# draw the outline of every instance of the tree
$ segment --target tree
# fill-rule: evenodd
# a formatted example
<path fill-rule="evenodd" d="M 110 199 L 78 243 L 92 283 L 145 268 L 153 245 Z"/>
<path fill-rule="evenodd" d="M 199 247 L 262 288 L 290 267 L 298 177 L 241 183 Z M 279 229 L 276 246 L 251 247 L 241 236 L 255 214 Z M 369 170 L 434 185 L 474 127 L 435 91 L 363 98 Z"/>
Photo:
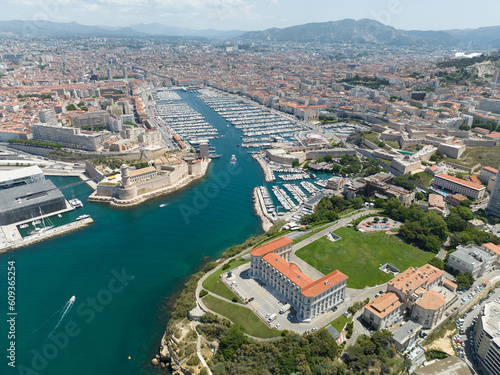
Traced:
<path fill-rule="evenodd" d="M 468 289 L 473 285 L 474 281 L 475 281 L 471 272 L 467 271 L 468 272 L 463 272 L 459 273 L 456 277 L 456 281 L 458 286 L 459 291 L 460 290 Z"/>
<path fill-rule="evenodd" d="M 467 199 L 460 202 L 460 204 L 461 206 L 466 207 L 470 207 L 472 203 L 472 201 Z"/>
<path fill-rule="evenodd" d="M 363 199 L 359 197 L 355 197 L 351 202 L 354 206 L 356 209 L 360 209 L 364 205 L 364 201 Z"/>
<path fill-rule="evenodd" d="M 414 190 L 416 186 L 403 176 L 396 176 L 398 177 L 394 177 L 392 182 L 394 185 L 402 187 L 410 191 Z"/>
<path fill-rule="evenodd" d="M 468 125 L 466 124 L 462 124 L 459 126 L 459 130 L 463 130 L 468 131 L 472 128 Z"/>
<path fill-rule="evenodd" d="M 444 157 L 444 155 L 442 151 L 438 149 L 432 156 L 431 154 L 430 160 L 436 162 L 437 162 L 443 159 Z"/>
<path fill-rule="evenodd" d="M 300 162 L 298 160 L 294 160 L 292 163 L 293 168 L 294 167 L 296 167 L 300 166 Z"/>
<path fill-rule="evenodd" d="M 441 259 L 437 257 L 433 257 L 428 263 L 441 270 L 445 269 L 444 268 L 444 261 Z"/>
<path fill-rule="evenodd" d="M 76 106 L 73 104 L 69 104 L 71 105 L 66 106 L 66 110 L 69 111 L 73 111 L 77 110 Z"/>
<path fill-rule="evenodd" d="M 226 361 L 232 361 L 236 354 L 236 351 L 244 344 L 249 342 L 248 337 L 244 335 L 244 328 L 238 325 L 233 325 L 229 331 L 223 336 L 221 338 L 219 342 L 219 346 L 218 351 Z"/>
<path fill-rule="evenodd" d="M 329 155 L 325 155 L 323 158 L 325 162 L 331 163 L 333 161 L 333 157 L 332 156 L 328 154 Z"/>

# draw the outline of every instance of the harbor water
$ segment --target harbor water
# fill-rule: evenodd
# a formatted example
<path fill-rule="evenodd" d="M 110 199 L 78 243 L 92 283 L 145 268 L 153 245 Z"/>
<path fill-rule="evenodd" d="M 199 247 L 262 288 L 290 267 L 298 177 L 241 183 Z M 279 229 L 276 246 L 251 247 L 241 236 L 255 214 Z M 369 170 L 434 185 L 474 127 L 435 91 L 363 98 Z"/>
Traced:
<path fill-rule="evenodd" d="M 179 92 L 183 100 L 204 116 L 224 137 L 211 140 L 221 157 L 212 161 L 207 176 L 179 191 L 132 208 L 121 209 L 102 204 L 85 202 L 91 190 L 85 183 L 63 190 L 67 199 L 79 198 L 85 205 L 70 215 L 90 214 L 96 223 L 81 230 L 31 246 L 0 255 L 0 301 L 4 315 L 0 323 L 0 346 L 3 350 L 0 360 L 0 374 L 48 374 L 52 375 L 107 374 L 155 374 L 149 360 L 156 354 L 164 330 L 163 309 L 164 302 L 182 288 L 184 282 L 209 259 L 215 259 L 227 248 L 261 232 L 259 220 L 253 211 L 252 188 L 263 184 L 263 175 L 258 163 L 237 144 L 241 142 L 241 133 L 204 104 L 193 92 Z M 11 340 L 7 335 L 12 326 L 7 320 L 7 270 L 9 261 L 15 262 L 15 338 Z M 8 366 L 8 349 L 12 340 L 15 347 L 15 368 Z M 51 178 L 59 187 L 79 180 L 75 178 Z M 229 163 L 233 153 L 237 159 L 236 163 Z"/>

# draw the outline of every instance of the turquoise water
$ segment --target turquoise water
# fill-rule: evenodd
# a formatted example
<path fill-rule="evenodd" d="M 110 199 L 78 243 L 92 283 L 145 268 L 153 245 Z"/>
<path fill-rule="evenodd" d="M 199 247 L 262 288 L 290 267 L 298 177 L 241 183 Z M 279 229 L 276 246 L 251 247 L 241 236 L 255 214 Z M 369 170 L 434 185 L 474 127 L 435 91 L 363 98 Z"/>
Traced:
<path fill-rule="evenodd" d="M 69 215 L 90 214 L 96 222 L 87 228 L 16 251 L 0 255 L 0 299 L 2 316 L 0 320 L 0 374 L 48 374 L 52 375 L 105 374 L 155 374 L 149 362 L 157 350 L 164 328 L 159 318 L 164 300 L 180 289 L 188 276 L 201 267 L 204 257 L 217 258 L 226 248 L 261 232 L 259 220 L 253 212 L 251 192 L 254 187 L 263 184 L 262 171 L 255 161 L 239 147 L 241 132 L 232 127 L 228 128 L 225 121 L 205 105 L 194 94 L 179 92 L 181 96 L 212 123 L 225 137 L 210 141 L 222 157 L 213 161 L 206 177 L 175 193 L 143 204 L 136 208 L 121 209 L 85 201 L 92 189 L 83 184 L 62 191 L 68 199 L 75 197 L 83 201 L 85 206 Z M 16 262 L 16 368 L 10 368 L 5 354 L 9 345 L 7 315 L 7 263 L 10 259 Z M 59 187 L 78 180 L 73 178 L 51 178 Z M 239 162 L 231 166 L 229 160 L 233 153 Z M 59 339 L 57 347 L 50 337 Z M 167 207 L 159 208 L 160 203 L 167 203 Z M 69 301 L 75 295 L 75 303 Z"/>

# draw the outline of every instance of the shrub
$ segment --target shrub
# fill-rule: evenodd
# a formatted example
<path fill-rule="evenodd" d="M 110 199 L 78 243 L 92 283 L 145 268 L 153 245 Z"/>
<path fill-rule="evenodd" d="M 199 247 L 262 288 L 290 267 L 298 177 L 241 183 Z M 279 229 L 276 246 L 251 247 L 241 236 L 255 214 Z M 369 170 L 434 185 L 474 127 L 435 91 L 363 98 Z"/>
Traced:
<path fill-rule="evenodd" d="M 195 354 L 186 362 L 188 366 L 196 366 L 200 364 L 200 360 L 198 356 Z"/>
<path fill-rule="evenodd" d="M 208 294 L 208 293 L 209 292 L 204 289 L 202 289 L 199 294 L 199 298 L 202 298 Z"/>
<path fill-rule="evenodd" d="M 435 349 L 431 349 L 426 351 L 425 350 L 425 355 L 427 359 L 427 360 L 438 359 L 443 359 L 449 356 L 448 355 L 446 352 L 439 350 Z"/>

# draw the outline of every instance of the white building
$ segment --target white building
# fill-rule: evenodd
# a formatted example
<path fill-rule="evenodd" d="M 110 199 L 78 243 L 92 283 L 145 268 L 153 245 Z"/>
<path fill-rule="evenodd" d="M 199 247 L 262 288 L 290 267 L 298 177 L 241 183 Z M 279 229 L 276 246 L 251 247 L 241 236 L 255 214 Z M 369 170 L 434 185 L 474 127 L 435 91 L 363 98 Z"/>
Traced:
<path fill-rule="evenodd" d="M 491 255 L 486 251 L 472 244 L 466 246 L 458 245 L 456 251 L 450 254 L 448 261 L 448 266 L 459 272 L 471 272 L 474 278 L 478 278 L 491 270 L 495 261 L 496 257 Z"/>
<path fill-rule="evenodd" d="M 489 375 L 500 375 L 500 302 L 491 302 L 484 305 L 480 313 L 476 324 L 474 328 L 474 338 L 473 340 L 474 350 L 481 365 L 483 370 Z"/>
<path fill-rule="evenodd" d="M 0 189 L 4 189 L 32 183 L 46 179 L 41 169 L 37 166 L 31 166 L 29 167 L 24 167 L 16 169 L 5 171 L 0 171 Z"/>

